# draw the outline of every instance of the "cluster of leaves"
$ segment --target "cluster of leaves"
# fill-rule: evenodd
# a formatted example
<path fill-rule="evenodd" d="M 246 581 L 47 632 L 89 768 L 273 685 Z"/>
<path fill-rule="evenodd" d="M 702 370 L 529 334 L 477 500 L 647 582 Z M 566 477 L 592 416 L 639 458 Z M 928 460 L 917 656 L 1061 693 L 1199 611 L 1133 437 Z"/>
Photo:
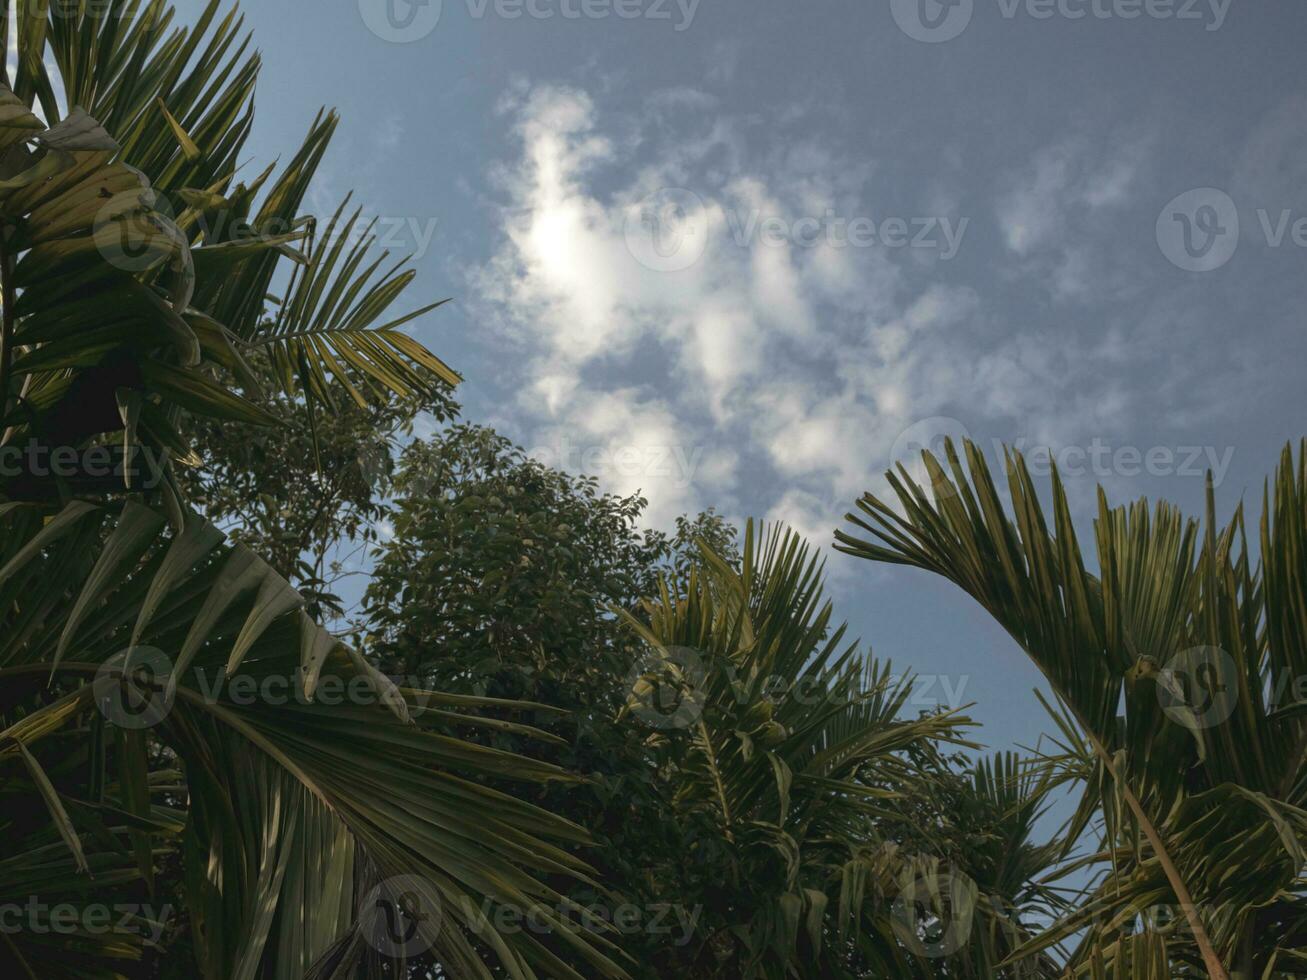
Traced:
<path fill-rule="evenodd" d="M 656 588 L 660 572 L 686 560 L 696 538 L 707 536 L 730 554 L 735 531 L 711 511 L 694 520 L 682 518 L 674 535 L 641 531 L 637 525 L 647 501 L 637 496 L 620 498 L 600 493 L 595 478 L 574 476 L 542 465 L 489 428 L 457 424 L 430 441 L 416 441 L 405 450 L 394 484 L 397 501 L 388 514 L 389 538 L 378 552 L 367 593 L 368 649 L 392 672 L 440 683 L 444 689 L 477 695 L 542 701 L 566 709 L 614 702 L 616 681 L 630 666 L 635 641 L 618 629 L 610 607 L 629 607 Z"/>
<path fill-rule="evenodd" d="M 696 977 L 978 977 L 1054 975 L 1055 965 L 1041 956 L 1007 967 L 1004 961 L 1030 933 L 1012 911 L 1030 900 L 1034 877 L 1048 870 L 1061 846 L 1032 844 L 1048 784 L 1022 775 L 1015 760 L 982 763 L 968 775 L 948 752 L 975 747 L 964 735 L 971 722 L 956 711 L 905 713 L 913 682 L 870 657 L 833 622 L 818 562 L 808 545 L 780 526 L 758 533 L 750 523 L 737 566 L 707 550 L 678 589 L 665 590 L 625 618 L 655 653 L 628 707 L 641 714 L 648 693 L 669 682 L 690 686 L 693 704 L 680 725 L 649 740 L 668 821 L 681 828 L 682 859 L 658 870 L 666 876 L 665 895 L 695 897 L 704 919 L 692 944 L 653 951 L 662 971 Z M 921 938 L 947 919 L 961 940 L 948 948 L 927 949 Z M 965 890 L 950 908 L 948 895 L 955 884 Z M 981 833 L 989 846 L 984 857 L 974 844 Z"/>
<path fill-rule="evenodd" d="M 157 966 L 169 975 L 278 980 L 389 975 L 396 969 L 369 947 L 358 905 L 377 878 L 419 874 L 446 914 L 420 920 L 422 939 L 457 976 L 579 976 L 574 963 L 616 977 L 615 948 L 590 930 L 565 927 L 550 880 L 591 877 L 575 850 L 589 838 L 581 827 L 484 784 L 488 775 L 534 783 L 575 779 L 557 766 L 456 737 L 477 724 L 481 701 L 402 689 L 316 621 L 285 575 L 197 513 L 179 468 L 200 465 L 205 433 L 227 424 L 275 428 L 304 417 L 319 457 L 318 422 L 351 406 L 384 420 L 392 400 L 440 406 L 458 376 L 402 329 L 433 304 L 393 314 L 414 273 L 377 250 L 344 205 L 325 225 L 299 211 L 337 124 L 334 114 L 320 115 L 289 162 L 238 183 L 259 66 L 237 12 L 209 2 L 193 29 L 172 26 L 173 9 L 161 0 L 108 0 L 104 3 L 0 3 L 0 36 L 15 23 L 17 61 L 0 81 L 0 447 L 66 453 L 78 461 L 68 473 L 33 464 L 0 486 L 0 756 L 6 807 L 0 898 L 6 909 L 41 902 L 26 928 L 0 933 L 0 959 L 16 976 L 62 978 L 142 976 Z M 136 896 L 179 896 L 187 912 L 168 950 L 186 959 L 151 962 L 154 929 L 50 929 L 49 906 L 64 900 L 108 907 Z M 499 933 L 481 909 L 540 903 L 547 934 Z M 157 483 L 89 464 L 103 457 L 160 460 Z M 114 700 L 161 706 L 152 726 L 110 725 Z M 240 696 L 227 681 L 236 676 L 282 697 Z M 355 692 L 347 704 L 324 702 L 325 685 Z M 284 547 L 278 556 L 293 577 L 304 577 Z M 309 520 L 304 540 L 322 534 Z"/>
<path fill-rule="evenodd" d="M 943 752 L 947 744 L 962 745 L 966 719 L 939 713 L 909 720 L 903 710 L 912 688 L 832 629 L 816 565 L 805 545 L 779 531 L 762 542 L 749 530 L 741 552 L 733 529 L 712 513 L 679 520 L 673 534 L 638 531 L 644 500 L 601 495 L 593 481 L 548 469 L 487 428 L 460 424 L 407 448 L 394 482 L 393 535 L 378 551 L 366 604 L 367 650 L 388 673 L 467 695 L 537 703 L 529 722 L 558 740 L 532 746 L 508 725 L 482 734 L 485 744 L 534 754 L 585 778 L 581 785 L 544 787 L 534 800 L 592 831 L 597 847 L 586 855 L 600 872 L 599 887 L 578 883 L 566 892 L 577 905 L 678 910 L 675 928 L 631 931 L 620 939 L 636 975 L 701 977 L 804 976 L 955 975 L 940 963 L 911 954 L 891 924 L 891 910 L 906 878 L 969 874 L 984 887 L 986 920 L 1002 934 L 975 952 L 975 976 L 987 976 L 1030 930 L 1007 922 L 1010 909 L 1057 897 L 1031 883 L 1062 855 L 1062 846 L 1034 844 L 1047 787 L 1010 760 L 976 768 Z M 697 723 L 683 730 L 653 730 L 641 719 L 639 692 L 671 666 L 658 652 L 692 648 L 705 666 Z"/>
<path fill-rule="evenodd" d="M 543 467 L 488 429 L 460 425 L 402 450 L 417 412 L 449 420 L 457 375 L 403 329 L 438 303 L 392 314 L 414 273 L 380 254 L 348 201 L 323 224 L 300 209 L 337 124 L 322 113 L 288 163 L 237 182 L 259 68 L 236 12 L 209 2 L 193 29 L 175 28 L 165 0 L 97 3 L 0 3 L 0 37 L 18 53 L 0 80 L 0 449 L 70 450 L 82 469 L 7 473 L 0 489 L 0 792 L 4 805 L 0 903 L 42 902 L 26 930 L 0 932 L 0 961 L 25 977 L 191 976 L 269 980 L 411 976 L 964 977 L 1287 977 L 1307 966 L 1307 710 L 1276 699 L 1307 671 L 1307 452 L 1285 453 L 1250 548 L 1242 507 L 1228 524 L 1189 522 L 1172 507 L 1099 508 L 1092 574 L 1056 476 L 1050 518 L 1019 455 L 1008 460 L 1009 509 L 976 447 L 925 458 L 931 487 L 892 474 L 896 506 L 865 496 L 840 547 L 860 557 L 934 570 L 973 595 L 1033 658 L 1057 695 L 1058 750 L 1034 764 L 1008 756 L 960 765 L 967 719 L 949 712 L 905 717 L 909 688 L 834 627 L 816 558 L 787 531 L 736 533 L 711 511 L 662 534 L 639 530 L 644 500 L 601 495 L 595 482 Z M 379 878 L 418 874 L 444 913 L 416 922 L 430 954 L 420 964 L 387 961 L 369 946 L 357 904 Z M 615 934 L 570 915 L 579 905 L 628 903 L 694 911 L 693 935 Z M 1174 654 L 1212 649 L 1232 710 L 1213 726 L 1175 685 Z M 346 611 L 336 584 L 348 568 L 340 548 L 376 546 L 376 567 L 353 648 L 322 627 Z M 51 930 L 50 905 L 136 902 L 136 931 Z M 114 726 L 104 704 L 133 690 L 167 706 L 152 727 Z M 1051 791 L 1075 783 L 1086 792 L 1064 835 L 1038 840 Z M 157 483 L 92 471 L 90 453 L 161 460 Z M 220 683 L 238 672 L 257 684 L 292 680 L 297 698 L 241 700 Z M 670 689 L 685 723 L 649 726 L 650 698 Z M 544 929 L 497 929 L 496 910 L 530 911 Z M 368 697 L 330 706 L 315 695 L 335 681 Z M 965 906 L 965 942 L 928 947 Z M 1098 876 L 1082 895 L 1056 885 L 1083 866 Z M 175 899 L 186 914 L 166 925 L 144 910 Z M 1159 902 L 1179 909 L 1163 926 L 1145 916 Z M 1099 846 L 1069 861 L 1084 832 Z"/>
<path fill-rule="evenodd" d="M 455 424 L 434 438 L 408 445 L 394 481 L 396 498 L 386 515 L 393 532 L 377 553 L 366 597 L 364 647 L 385 672 L 431 688 L 475 697 L 531 703 L 541 707 L 520 717 L 553 738 L 549 744 L 524 738 L 513 729 L 488 730 L 480 737 L 485 744 L 542 758 L 585 778 L 580 786 L 544 786 L 531 798 L 549 811 L 563 814 L 592 833 L 596 846 L 585 855 L 600 871 L 603 889 L 579 883 L 567 892 L 576 903 L 612 905 L 614 888 L 624 900 L 647 908 L 657 894 L 649 885 L 651 855 L 676 856 L 680 842 L 661 807 L 645 743 L 645 730 L 615 721 L 628 695 L 643 642 L 622 625 L 617 614 L 656 589 L 661 575 L 688 567 L 705 540 L 733 561 L 735 530 L 713 512 L 679 519 L 672 534 L 639 528 L 646 500 L 600 493 L 594 478 L 574 476 L 543 465 L 488 427 Z M 641 951 L 625 944 L 638 962 Z"/>
<path fill-rule="evenodd" d="M 926 453 L 929 490 L 902 471 L 890 475 L 898 507 L 869 495 L 860 500 L 850 533 L 839 532 L 841 547 L 858 557 L 924 568 L 954 581 L 995 617 L 1038 665 L 1060 702 L 1052 711 L 1060 727 L 1061 751 L 1049 760 L 1086 789 L 1074 826 L 1095 829 L 1100 845 L 1084 862 L 1100 872 L 1099 883 L 1078 901 L 1075 911 L 1032 940 L 1029 950 L 1080 939 L 1067 965 L 1078 973 L 1136 978 L 1297 976 L 1307 962 L 1307 894 L 1302 875 L 1307 828 L 1307 736 L 1302 705 L 1283 700 L 1307 663 L 1307 443 L 1295 454 L 1286 446 L 1278 471 L 1264 492 L 1257 548 L 1251 550 L 1242 505 L 1227 525 L 1218 524 L 1210 485 L 1205 523 L 1189 519 L 1167 503 L 1111 508 L 1101 490 L 1094 529 L 1098 574 L 1088 571 L 1063 485 L 1054 473 L 1051 514 L 1047 517 L 1024 460 L 1014 452 L 1005 460 L 1011 507 L 1006 510 L 987 463 L 975 445 L 948 445 L 943 460 Z M 1149 912 L 1157 904 L 1174 910 L 1160 921 Z"/>
<path fill-rule="evenodd" d="M 251 368 L 262 383 L 260 406 L 287 424 L 275 429 L 243 423 L 195 422 L 193 440 L 200 465 L 180 470 L 182 483 L 192 504 L 232 538 L 261 555 L 304 595 L 309 613 L 320 621 L 339 621 L 346 615 L 346 601 L 338 594 L 342 581 L 361 574 L 367 549 L 377 544 L 404 439 L 409 438 L 419 415 L 437 423 L 453 417 L 458 410 L 445 386 L 404 397 L 391 394 L 360 406 L 349 400 L 336 412 L 312 417 L 302 399 L 294 400 L 272 385 L 267 358 L 251 359 Z"/>

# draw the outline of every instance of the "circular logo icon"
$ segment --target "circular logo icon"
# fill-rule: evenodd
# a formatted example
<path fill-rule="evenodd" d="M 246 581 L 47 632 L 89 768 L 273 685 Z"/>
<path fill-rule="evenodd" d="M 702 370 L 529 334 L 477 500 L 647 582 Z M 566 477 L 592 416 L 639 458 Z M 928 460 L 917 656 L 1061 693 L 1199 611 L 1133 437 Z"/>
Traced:
<path fill-rule="evenodd" d="M 142 190 L 115 194 L 98 211 L 92 227 L 93 240 L 102 256 L 112 265 L 125 271 L 134 273 L 149 270 L 188 246 L 185 237 L 174 222 L 174 211 L 166 198 L 147 188 Z"/>
<path fill-rule="evenodd" d="M 915 40 L 927 43 L 939 43 L 955 39 L 968 27 L 974 13 L 974 0 L 891 0 L 891 10 L 895 21 L 904 33 Z"/>
<path fill-rule="evenodd" d="M 439 23 L 443 7 L 443 0 L 358 0 L 362 19 L 371 32 L 382 40 L 393 43 L 410 43 L 421 40 L 431 34 Z"/>
<path fill-rule="evenodd" d="M 899 940 L 916 955 L 929 958 L 947 957 L 961 950 L 969 940 L 972 931 L 978 886 L 964 874 L 941 873 L 933 875 L 923 874 L 913 878 L 900 892 L 893 904 L 891 914 L 892 927 Z"/>
<path fill-rule="evenodd" d="M 1232 657 L 1220 647 L 1200 646 L 1181 651 L 1171 658 L 1158 675 L 1157 695 L 1164 712 L 1172 721 L 1194 730 L 1214 727 L 1228 720 L 1237 706 L 1239 690 L 1237 668 Z"/>
<path fill-rule="evenodd" d="M 359 908 L 359 928 L 364 939 L 374 950 L 391 959 L 407 959 L 429 951 L 434 946 L 441 927 L 441 903 L 438 891 L 432 882 L 417 875 L 401 875 L 385 879 L 368 892 Z"/>
<path fill-rule="evenodd" d="M 639 658 L 629 675 L 630 711 L 648 727 L 660 730 L 685 729 L 697 723 L 702 716 L 705 702 L 707 671 L 702 658 L 695 650 L 683 647 L 651 647 Z"/>
<path fill-rule="evenodd" d="M 628 210 L 625 223 L 625 237 L 628 249 L 638 262 L 653 271 L 672 272 L 685 270 L 696 264 L 706 251 L 708 228 L 707 211 L 701 198 L 693 192 L 682 188 L 665 188 L 647 196 Z"/>
<path fill-rule="evenodd" d="M 930 483 L 930 475 L 924 463 L 923 454 L 928 451 L 947 469 L 946 444 L 950 439 L 960 454 L 963 450 L 965 441 L 970 439 L 970 431 L 959 420 L 949 417 L 937 416 L 917 421 L 902 431 L 893 444 L 890 454 L 890 467 L 896 470 L 901 465 L 914 479 L 923 484 Z M 956 495 L 956 490 L 951 483 L 946 482 L 937 486 L 932 485 L 936 498 L 942 499 Z"/>
<path fill-rule="evenodd" d="M 98 669 L 92 683 L 93 694 L 99 711 L 112 724 L 121 728 L 135 730 L 152 728 L 164 719 L 172 707 L 176 695 L 168 692 L 168 681 L 173 669 L 173 662 L 161 651 L 152 647 L 134 647 L 113 656 Z"/>
<path fill-rule="evenodd" d="M 1240 222 L 1237 206 L 1228 194 L 1216 188 L 1198 188 L 1178 195 L 1163 208 L 1156 225 L 1157 241 L 1162 252 L 1170 262 L 1182 270 L 1193 272 L 1211 272 L 1223 266 L 1234 256 L 1240 240 Z"/>

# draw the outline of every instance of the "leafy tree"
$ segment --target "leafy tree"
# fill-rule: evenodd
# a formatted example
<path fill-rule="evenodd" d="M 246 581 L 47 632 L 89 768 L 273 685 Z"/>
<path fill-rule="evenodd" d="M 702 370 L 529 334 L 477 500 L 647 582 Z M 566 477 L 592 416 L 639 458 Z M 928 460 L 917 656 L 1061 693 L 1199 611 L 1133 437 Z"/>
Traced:
<path fill-rule="evenodd" d="M 706 548 L 703 563 L 676 587 L 664 589 L 626 620 L 647 643 L 651 655 L 628 703 L 628 713 L 656 730 L 650 741 L 667 823 L 680 829 L 680 854 L 655 869 L 665 897 L 700 908 L 703 920 L 691 944 L 654 950 L 660 974 L 712 977 L 999 976 L 998 966 L 1025 936 L 993 896 L 1021 899 L 1057 849 L 1032 850 L 1026 842 L 1043 790 L 1032 783 L 1016 794 L 1026 806 L 1013 816 L 1005 812 L 1014 796 L 998 787 L 991 768 L 968 797 L 1011 824 L 1009 837 L 991 842 L 990 854 L 998 864 L 1025 854 L 1029 859 L 998 869 L 971 855 L 947 854 L 946 839 L 958 832 L 952 808 L 939 810 L 936 828 L 904 825 L 904 817 L 926 811 L 919 802 L 947 770 L 943 749 L 966 746 L 967 719 L 953 711 L 903 715 L 913 685 L 845 640 L 846 626 L 834 627 L 817 560 L 801 539 L 779 527 L 758 534 L 750 523 L 738 568 Z M 944 919 L 955 932 L 928 948 L 918 928 Z M 972 870 L 987 873 L 989 890 L 980 892 Z M 1049 966 L 1035 959 L 1025 976 Z"/>
<path fill-rule="evenodd" d="M 341 581 L 364 573 L 366 551 L 379 542 L 378 530 L 389 513 L 387 505 L 398 458 L 419 414 L 439 422 L 455 416 L 457 407 L 444 387 L 403 398 L 390 392 L 361 406 L 348 399 L 334 413 L 310 413 L 303 399 L 292 399 L 276 388 L 267 358 L 251 359 L 250 367 L 261 383 L 260 408 L 287 422 L 275 429 L 241 423 L 200 422 L 195 426 L 194 449 L 202 463 L 179 471 L 191 503 L 232 538 L 260 554 L 305 597 L 310 614 L 322 621 L 340 622 L 346 615 L 345 603 L 338 593 Z"/>
<path fill-rule="evenodd" d="M 903 718 L 911 687 L 839 640 L 807 552 L 793 539 L 748 540 L 741 556 L 732 529 L 712 513 L 680 520 L 671 536 L 637 531 L 643 500 L 600 495 L 593 479 L 573 477 L 541 465 L 488 428 L 460 425 L 407 449 L 395 480 L 394 533 L 381 547 L 367 598 L 368 649 L 393 677 L 467 695 L 540 704 L 524 721 L 560 740 L 534 746 L 508 721 L 483 733 L 484 744 L 532 754 L 586 777 L 582 785 L 545 787 L 535 801 L 590 829 L 601 846 L 592 857 L 604 887 L 572 885 L 567 896 L 581 908 L 640 909 L 640 922 L 620 938 L 637 975 L 764 976 L 790 968 L 804 975 L 996 976 L 998 963 L 1031 935 L 1016 909 L 1063 909 L 1056 894 L 1036 881 L 1063 853 L 1059 845 L 1033 842 L 1049 785 L 1010 759 L 963 768 L 942 749 L 960 742 L 965 719 L 943 715 Z M 965 882 L 980 925 L 947 964 L 914 954 L 894 928 L 892 910 L 906 880 Z M 690 656 L 717 671 L 701 724 L 684 731 L 650 723 L 647 682 L 668 666 L 658 652 L 688 642 L 665 622 L 697 614 L 705 631 Z M 741 627 L 734 601 L 748 576 L 753 625 Z M 1036 955 L 1016 976 L 1055 976 L 1051 960 Z M 788 914 L 812 921 L 784 952 Z M 832 741 L 830 773 L 808 757 Z M 795 871 L 777 840 L 789 841 L 802 865 Z M 844 895 L 844 919 L 811 911 L 836 906 Z M 787 818 L 773 828 L 782 794 Z"/>
<path fill-rule="evenodd" d="M 1012 516 L 1006 511 L 984 458 L 974 445 L 948 446 L 944 460 L 925 454 L 933 494 L 903 472 L 890 475 L 900 510 L 868 494 L 858 504 L 854 533 L 839 532 L 840 547 L 863 558 L 924 568 L 950 579 L 979 601 L 1027 652 L 1057 694 L 1065 772 L 1087 786 L 1077 823 L 1101 830 L 1100 881 L 1076 910 L 1029 944 L 1031 949 L 1083 936 L 1069 966 L 1094 976 L 1243 978 L 1300 975 L 1307 958 L 1302 872 L 1307 822 L 1303 711 L 1289 696 L 1306 656 L 1307 446 L 1286 451 L 1264 498 L 1257 550 L 1250 550 L 1242 505 L 1227 525 L 1218 525 L 1210 486 L 1205 523 L 1189 520 L 1167 503 L 1111 509 L 1101 491 L 1094 531 L 1099 572 L 1088 571 L 1060 478 L 1054 473 L 1050 521 L 1019 453 L 1006 459 Z"/>
<path fill-rule="evenodd" d="M 299 210 L 337 122 L 322 114 L 291 161 L 238 184 L 259 64 L 235 15 L 209 3 L 194 30 L 170 27 L 174 11 L 161 0 L 15 7 L 17 61 L 0 86 L 0 443 L 9 471 L 0 493 L 0 745 L 6 833 L 0 856 L 0 903 L 27 908 L 26 928 L 0 936 L 0 959 L 19 977 L 115 977 L 141 971 L 158 923 L 138 915 L 140 929 L 51 930 L 51 905 L 133 902 L 176 886 L 184 896 L 192 975 L 224 979 L 320 976 L 388 975 L 366 912 L 371 885 L 398 875 L 417 875 L 406 921 L 455 975 L 579 976 L 572 962 L 615 977 L 614 948 L 589 929 L 564 928 L 551 881 L 590 874 L 572 850 L 587 839 L 584 829 L 482 783 L 485 775 L 545 782 L 572 778 L 553 765 L 450 736 L 477 724 L 478 701 L 406 693 L 307 615 L 305 601 L 272 566 L 195 514 L 175 467 L 197 461 L 188 434 L 212 420 L 276 427 L 284 421 L 261 406 L 247 358 L 265 358 L 282 395 L 315 414 L 397 398 L 427 398 L 459 378 L 400 328 L 432 306 L 391 313 L 414 276 L 404 261 L 385 266 L 343 209 L 323 227 Z M 501 934 L 480 909 L 539 903 L 547 932 Z M 57 80 L 74 108 L 64 115 L 55 93 Z M 179 865 L 180 885 L 158 878 Z"/>
<path fill-rule="evenodd" d="M 583 905 L 647 907 L 653 899 L 646 879 L 655 854 L 661 862 L 678 843 L 655 792 L 643 730 L 618 721 L 643 644 L 622 626 L 614 610 L 635 608 L 642 596 L 656 590 L 661 573 L 685 569 L 695 558 L 698 540 L 711 540 L 728 557 L 735 555 L 733 528 L 712 512 L 679 520 L 673 534 L 639 530 L 644 499 L 601 494 L 593 478 L 573 476 L 538 463 L 490 428 L 457 424 L 430 441 L 413 442 L 406 450 L 394 482 L 397 499 L 388 514 L 394 532 L 379 549 L 367 596 L 367 650 L 386 672 L 411 684 L 478 698 L 508 699 L 540 706 L 518 719 L 551 736 L 548 744 L 526 737 L 503 716 L 503 724 L 483 732 L 484 744 L 536 756 L 584 777 L 582 785 L 546 785 L 533 800 L 589 829 L 599 846 L 585 855 L 602 873 L 603 888 L 578 883 L 568 889 L 569 898 Z M 642 951 L 623 942 L 638 963 Z"/>
<path fill-rule="evenodd" d="M 633 643 L 619 628 L 609 606 L 629 607 L 655 588 L 660 571 L 687 562 L 694 538 L 706 535 L 730 550 L 735 532 L 711 511 L 694 520 L 682 518 L 674 535 L 639 530 L 645 499 L 601 494 L 593 477 L 576 477 L 536 462 L 491 428 L 458 424 L 431 441 L 418 441 L 406 448 L 395 483 L 396 504 L 388 514 L 393 531 L 380 549 L 367 593 L 369 648 L 390 671 L 442 685 L 442 689 L 485 696 L 538 700 L 564 709 L 618 701 L 620 680 L 630 668 Z"/>

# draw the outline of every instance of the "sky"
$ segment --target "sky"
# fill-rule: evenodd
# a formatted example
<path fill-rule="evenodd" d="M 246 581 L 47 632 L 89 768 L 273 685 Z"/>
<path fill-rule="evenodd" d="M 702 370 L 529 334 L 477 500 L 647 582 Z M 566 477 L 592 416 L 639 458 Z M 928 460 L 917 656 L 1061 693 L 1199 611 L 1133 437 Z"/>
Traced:
<path fill-rule="evenodd" d="M 612 492 L 648 495 L 652 525 L 711 506 L 727 516 L 785 520 L 825 548 L 860 494 L 885 490 L 883 471 L 946 436 L 970 436 L 994 459 L 1005 442 L 1027 451 L 1040 471 L 1057 459 L 1087 534 L 1099 483 L 1115 503 L 1163 496 L 1198 514 L 1209 468 L 1224 516 L 1243 498 L 1257 512 L 1262 484 L 1286 441 L 1303 437 L 1307 215 L 1307 80 L 1301 70 L 1307 6 L 1297 0 L 474 0 L 262 0 L 243 9 L 264 58 L 250 168 L 293 152 L 319 105 L 337 106 L 344 120 L 310 205 L 324 215 L 351 189 L 396 252 L 416 252 L 416 300 L 453 298 L 411 331 L 463 374 L 464 419 L 493 425 L 550 464 L 596 474 Z M 938 578 L 828 552 L 835 612 L 884 659 L 924 677 L 916 706 L 968 703 L 990 747 L 1032 745 L 1049 726 L 1032 692 L 1040 678 L 1024 656 L 972 601 Z M 181 0 L 181 20 L 192 21 L 201 3 Z"/>

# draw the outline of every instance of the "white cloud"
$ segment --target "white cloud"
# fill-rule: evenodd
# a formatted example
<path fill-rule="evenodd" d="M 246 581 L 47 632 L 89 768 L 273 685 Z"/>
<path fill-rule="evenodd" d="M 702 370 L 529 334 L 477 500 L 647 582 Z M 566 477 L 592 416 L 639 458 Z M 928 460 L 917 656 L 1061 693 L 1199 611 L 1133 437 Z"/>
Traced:
<path fill-rule="evenodd" d="M 997 209 L 999 221 L 1009 249 L 1020 256 L 1027 256 L 1057 234 L 1063 221 L 1063 212 L 1068 204 L 1072 152 L 1067 146 L 1044 149 L 1037 156 L 1029 172 L 1021 175 L 1016 186 L 1000 199 Z"/>
<path fill-rule="evenodd" d="M 1041 435 L 1071 436 L 1086 417 L 1098 424 L 1128 407 L 1093 374 L 1105 356 L 1088 345 L 1045 337 L 1039 328 L 1012 328 L 999 337 L 983 296 L 966 284 L 948 282 L 952 266 L 918 250 L 853 246 L 824 235 L 796 245 L 795 222 L 914 214 L 884 198 L 892 183 L 877 184 L 876 165 L 816 140 L 776 131 L 804 120 L 780 107 L 763 143 L 749 121 L 722 114 L 714 100 L 687 87 L 653 95 L 637 117 L 606 115 L 586 91 L 547 85 L 518 87 L 504 102 L 518 146 L 495 176 L 503 198 L 499 246 L 490 261 L 470 272 L 477 312 L 513 350 L 515 400 L 502 409 L 517 438 L 556 465 L 596 474 L 613 492 L 647 494 L 652 524 L 711 504 L 728 513 L 762 513 L 786 520 L 824 544 L 852 500 L 881 482 L 901 436 L 924 419 L 958 419 L 962 428 L 998 420 L 1021 433 L 1037 417 Z M 1068 197 L 1083 212 L 1117 206 L 1132 184 L 1124 165 L 1087 165 L 1069 144 L 1038 161 L 1029 193 L 1012 192 L 999 203 L 1007 242 L 1017 252 L 1032 257 L 1066 221 L 1058 204 Z M 703 253 L 694 261 L 660 272 L 661 251 L 632 247 L 627 233 L 646 234 L 650 194 L 677 189 L 666 227 L 671 257 L 686 240 Z M 1079 296 L 1093 270 L 1092 260 L 1069 251 L 1061 258 L 1058 287 L 1068 298 Z M 770 218 L 791 234 L 778 243 L 763 233 Z M 956 202 L 959 196 L 935 184 L 930 198 Z"/>
<path fill-rule="evenodd" d="M 1040 281 L 1056 300 L 1064 302 L 1085 298 L 1102 274 L 1092 246 L 1111 248 L 1111 234 L 1119 234 L 1118 213 L 1130 201 L 1152 148 L 1148 139 L 1124 136 L 1101 143 L 1112 148 L 1110 153 L 1083 139 L 1069 139 L 1041 149 L 1026 168 L 1010 175 L 994 209 L 1008 250 L 1024 261 L 1022 271 Z"/>

